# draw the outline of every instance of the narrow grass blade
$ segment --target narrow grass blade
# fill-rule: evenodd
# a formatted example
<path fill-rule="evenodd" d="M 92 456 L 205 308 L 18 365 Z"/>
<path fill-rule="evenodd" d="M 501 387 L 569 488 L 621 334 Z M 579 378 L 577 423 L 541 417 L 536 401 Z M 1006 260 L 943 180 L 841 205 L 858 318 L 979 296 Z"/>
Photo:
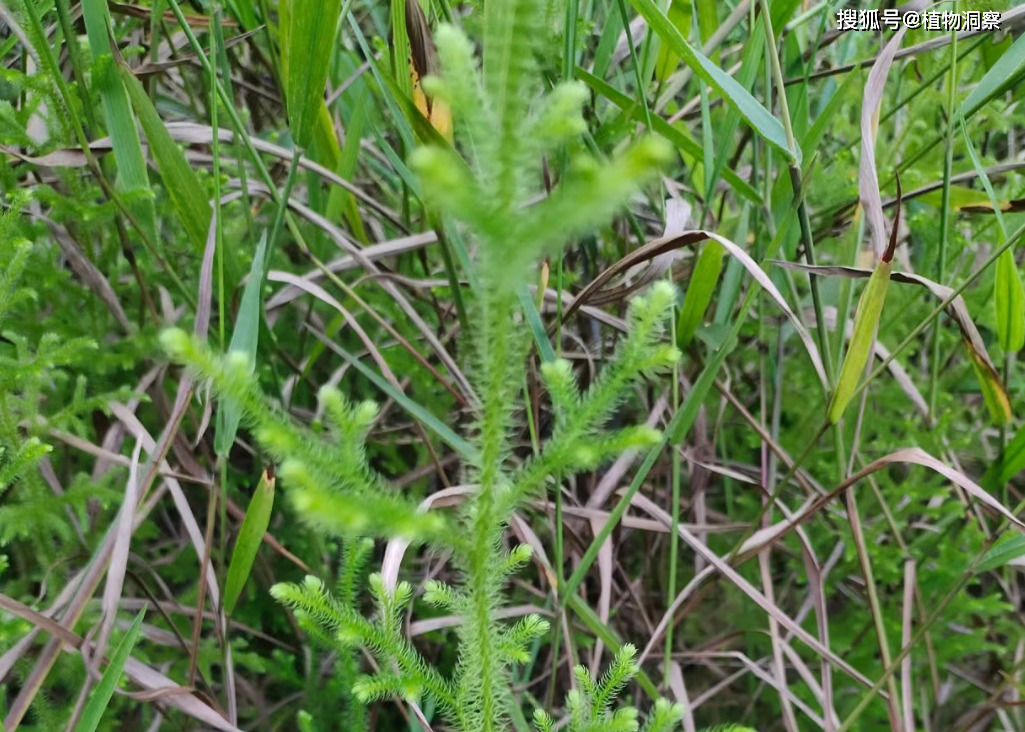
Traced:
<path fill-rule="evenodd" d="M 668 21 L 684 36 L 689 34 L 692 22 L 692 5 L 691 0 L 672 0 L 666 13 Z M 680 57 L 666 44 L 662 44 L 659 49 L 655 70 L 656 80 L 660 83 L 664 83 L 680 64 Z"/>
<path fill-rule="evenodd" d="M 691 276 L 677 324 L 677 344 L 682 350 L 691 342 L 697 329 L 703 321 L 705 313 L 713 297 L 721 271 L 725 250 L 719 243 L 713 240 L 706 243 L 703 247 Z"/>
<path fill-rule="evenodd" d="M 229 353 L 246 353 L 250 374 L 255 368 L 262 300 L 260 291 L 263 283 L 265 256 L 267 246 L 266 232 L 261 238 L 256 250 L 240 306 L 238 317 L 228 350 Z M 225 399 L 218 414 L 218 421 L 215 439 L 215 452 L 222 457 L 228 454 L 234 442 L 242 414 L 240 406 L 230 399 Z"/>
<path fill-rule="evenodd" d="M 108 705 L 116 687 L 122 676 L 125 665 L 138 638 L 145 613 L 144 609 L 136 617 L 128 632 L 115 651 L 97 686 L 93 691 L 81 718 L 75 728 L 75 732 L 95 732 Z"/>
<path fill-rule="evenodd" d="M 1025 555 L 1025 536 L 1018 534 L 1013 534 L 1004 539 L 997 542 L 985 555 L 976 568 L 977 573 L 987 572 L 1010 564 Z"/>
<path fill-rule="evenodd" d="M 853 397 L 871 352 L 886 296 L 893 262 L 883 260 L 878 263 L 861 297 L 855 314 L 854 329 L 843 362 L 835 390 L 828 409 L 828 420 L 835 425 L 839 420 Z"/>
<path fill-rule="evenodd" d="M 285 87 L 289 122 L 296 144 L 303 148 L 308 147 L 313 140 L 314 130 L 324 102 L 323 97 L 334 42 L 337 20 L 341 11 L 341 0 L 290 0 L 286 20 L 287 32 L 282 51 L 282 63 L 285 69 Z"/>
<path fill-rule="evenodd" d="M 984 485 L 991 490 L 996 490 L 1003 486 L 1025 468 L 1025 427 L 1022 427 L 1004 449 L 1002 456 L 999 461 L 991 464 L 983 479 Z"/>
<path fill-rule="evenodd" d="M 156 241 L 156 215 L 140 140 L 126 91 L 117 73 L 110 43 L 110 21 L 105 0 L 82 0 L 82 10 L 93 60 L 94 83 L 99 88 L 102 106 L 118 169 L 117 187 L 126 194 L 126 205 L 150 241 Z"/>
<path fill-rule="evenodd" d="M 789 150 L 783 125 L 769 111 L 735 80 L 691 45 L 652 0 L 629 0 L 635 9 L 645 18 L 651 28 L 670 49 L 674 52 L 702 79 L 734 106 L 753 129 L 788 159 L 800 162 L 802 153 L 798 147 L 793 154 Z"/>
<path fill-rule="evenodd" d="M 896 212 L 887 247 L 871 276 L 858 304 L 854 319 L 854 327 L 835 390 L 828 409 L 828 421 L 833 424 L 838 423 L 856 391 L 857 386 L 871 355 L 892 272 L 892 262 L 900 223 L 901 203 L 900 183 L 897 179 L 897 203 Z"/>
<path fill-rule="evenodd" d="M 576 78 L 582 81 L 596 93 L 629 114 L 631 118 L 642 124 L 648 123 L 643 110 L 634 99 L 618 90 L 603 80 L 578 67 L 576 71 Z M 672 125 L 660 116 L 651 115 L 650 121 L 652 126 L 651 131 L 663 137 L 696 161 L 702 161 L 704 153 L 700 144 L 685 134 L 683 130 Z M 727 167 L 722 172 L 723 177 L 738 195 L 756 205 L 761 206 L 763 202 L 761 194 L 732 169 Z"/>
<path fill-rule="evenodd" d="M 276 480 L 272 469 L 265 469 L 250 503 L 238 535 L 228 570 L 224 593 L 224 606 L 226 614 L 231 615 L 248 578 L 269 523 L 273 506 Z"/>
<path fill-rule="evenodd" d="M 967 119 L 987 103 L 1004 92 L 1014 88 L 1025 74 L 1025 35 L 1017 39 L 1013 44 L 988 71 L 964 101 L 961 107 L 961 115 Z"/>
<path fill-rule="evenodd" d="M 1013 249 L 1007 249 L 999 257 L 996 264 L 994 300 L 998 337 L 1002 347 L 1006 353 L 1018 352 L 1025 344 L 1025 294 L 1015 260 Z M 1000 202 L 997 197 L 985 168 L 978 156 L 962 116 L 960 120 L 963 138 L 972 163 L 985 191 L 984 200 L 972 206 L 972 210 L 990 210 L 996 217 L 1000 244 L 1006 243 L 1007 231 L 1003 212 L 1014 208 L 1015 202 Z"/>
<path fill-rule="evenodd" d="M 517 295 L 522 307 L 525 318 L 533 336 L 543 362 L 555 361 L 556 355 L 552 347 L 538 311 L 526 288 L 522 287 L 518 290 Z"/>
<path fill-rule="evenodd" d="M 180 149 L 169 134 L 152 102 L 143 87 L 129 70 L 122 66 L 119 70 L 122 81 L 138 117 L 149 144 L 149 148 L 164 181 L 165 187 L 186 232 L 197 252 L 202 252 L 205 247 L 212 217 L 212 211 L 199 180 Z"/>
<path fill-rule="evenodd" d="M 1007 353 L 1018 352 L 1025 344 L 1025 291 L 1018 273 L 1012 250 L 1008 249 L 1001 254 L 996 263 L 994 299 L 998 337 L 1002 348 Z"/>

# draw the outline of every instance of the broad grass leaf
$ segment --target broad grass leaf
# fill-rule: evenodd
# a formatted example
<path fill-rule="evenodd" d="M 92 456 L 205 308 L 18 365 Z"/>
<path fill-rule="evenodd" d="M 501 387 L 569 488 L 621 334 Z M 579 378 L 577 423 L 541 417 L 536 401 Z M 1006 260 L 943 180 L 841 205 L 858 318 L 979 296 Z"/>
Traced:
<path fill-rule="evenodd" d="M 137 616 L 123 639 L 114 652 L 112 657 L 99 682 L 90 697 L 82 716 L 75 728 L 75 732 L 95 732 L 121 678 L 125 667 L 140 633 L 141 627 L 145 614 L 144 609 Z"/>
<path fill-rule="evenodd" d="M 296 144 L 304 148 L 311 144 L 324 100 L 323 96 L 334 43 L 337 22 L 341 9 L 341 0 L 289 0 L 286 23 L 287 29 L 282 50 L 282 63 L 285 69 L 285 88 L 289 122 Z"/>
<path fill-rule="evenodd" d="M 237 538 L 229 566 L 224 592 L 224 607 L 227 614 L 231 614 L 244 587 L 269 524 L 273 506 L 276 480 L 272 470 L 264 469 L 244 518 Z"/>
<path fill-rule="evenodd" d="M 1017 39 L 1012 45 L 989 70 L 971 92 L 961 105 L 961 113 L 966 120 L 987 103 L 1006 91 L 1015 88 L 1025 74 L 1025 35 Z"/>
<path fill-rule="evenodd" d="M 262 305 L 261 288 L 263 283 L 267 244 L 266 232 L 260 239 L 250 270 L 249 277 L 244 290 L 236 323 L 228 349 L 229 354 L 239 352 L 246 354 L 250 374 L 255 368 Z M 225 399 L 218 413 L 218 420 L 215 438 L 215 452 L 223 457 L 228 454 L 234 442 L 241 418 L 241 407 L 230 399 Z"/>
<path fill-rule="evenodd" d="M 198 178 L 179 147 L 171 137 L 153 104 L 140 83 L 126 67 L 119 67 L 120 76 L 133 105 L 147 139 L 151 153 L 163 179 L 165 187 L 187 235 L 198 252 L 204 250 L 212 216 L 212 210 Z"/>
<path fill-rule="evenodd" d="M 758 101 L 732 77 L 727 74 L 688 42 L 652 0 L 629 0 L 635 9 L 645 18 L 651 28 L 669 48 L 703 80 L 712 87 L 739 111 L 741 115 L 756 132 L 777 149 L 788 159 L 799 163 L 802 159 L 799 147 L 793 155 L 788 148 L 785 132 L 781 123 Z"/>

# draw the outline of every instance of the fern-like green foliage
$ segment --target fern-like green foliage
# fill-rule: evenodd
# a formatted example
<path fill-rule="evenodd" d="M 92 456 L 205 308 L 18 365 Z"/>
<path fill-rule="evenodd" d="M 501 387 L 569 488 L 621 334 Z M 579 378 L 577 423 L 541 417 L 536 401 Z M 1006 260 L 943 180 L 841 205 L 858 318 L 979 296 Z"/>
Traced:
<path fill-rule="evenodd" d="M 20 537 L 33 541 L 43 557 L 50 557 L 55 550 L 54 540 L 69 540 L 74 536 L 68 511 L 82 511 L 90 498 L 109 498 L 111 494 L 85 480 L 77 480 L 59 494 L 46 484 L 38 470 L 39 463 L 52 449 L 42 439 L 50 427 L 82 433 L 86 432 L 81 416 L 105 407 L 106 402 L 128 393 L 88 397 L 82 367 L 95 353 L 96 343 L 86 338 L 63 338 L 55 333 L 45 333 L 34 343 L 19 331 L 22 318 L 36 316 L 37 293 L 21 285 L 23 274 L 29 266 L 34 247 L 19 233 L 20 220 L 14 212 L 29 199 L 21 193 L 7 212 L 0 217 L 0 498 L 0 547 Z M 52 406 L 44 417 L 40 410 L 47 400 Z"/>
<path fill-rule="evenodd" d="M 569 362 L 558 359 L 541 368 L 557 419 L 553 434 L 536 457 L 517 466 L 510 458 L 517 389 L 531 342 L 519 310 L 519 297 L 540 257 L 557 254 L 571 237 L 605 224 L 670 153 L 661 142 L 646 138 L 606 162 L 581 154 L 578 138 L 586 128 L 580 110 L 587 94 L 581 84 L 560 84 L 543 96 L 533 57 L 543 13 L 539 0 L 488 0 L 484 7 L 482 67 L 478 67 L 473 44 L 456 26 L 442 26 L 435 34 L 443 75 L 424 81 L 429 92 L 447 101 L 453 112 L 460 149 L 420 148 L 411 157 L 427 201 L 451 226 L 462 226 L 474 246 L 470 278 L 474 282 L 470 372 L 476 393 L 473 463 L 465 466 L 466 479 L 478 487 L 454 520 L 420 512 L 367 464 L 361 446 L 377 410 L 370 404 L 350 405 L 335 388 L 322 390 L 320 398 L 333 430 L 328 440 L 317 439 L 296 425 L 259 393 L 240 358 L 220 358 L 181 331 L 166 331 L 162 341 L 172 356 L 212 383 L 221 396 L 241 406 L 259 444 L 282 463 L 280 475 L 295 510 L 316 529 L 337 535 L 398 536 L 449 548 L 462 576 L 457 586 L 428 582 L 424 599 L 460 615 L 455 673 L 442 677 L 403 637 L 400 620 L 413 592 L 407 582 L 389 586 L 379 574 L 369 577 L 377 612 L 371 619 L 358 614 L 346 592 L 332 594 L 321 580 L 310 576 L 300 585 L 278 584 L 272 594 L 291 608 L 312 636 L 336 649 L 367 648 L 378 657 L 381 672 L 357 680 L 353 694 L 364 703 L 386 698 L 418 699 L 429 694 L 450 725 L 466 732 L 495 732 L 509 728 L 510 666 L 527 659 L 529 645 L 548 630 L 548 622 L 533 614 L 510 626 L 497 618 L 508 577 L 530 559 L 528 546 L 505 551 L 501 541 L 512 512 L 533 494 L 546 489 L 553 476 L 591 468 L 627 450 L 654 445 L 662 436 L 648 427 L 607 430 L 606 423 L 638 378 L 673 365 L 680 354 L 664 341 L 664 328 L 677 294 L 665 281 L 631 302 L 628 317 L 630 330 L 597 380 L 581 392 Z M 612 709 L 614 697 L 634 672 L 632 654 L 624 649 L 606 675 L 567 702 L 574 729 L 637 730 L 636 711 Z M 543 156 L 563 148 L 571 162 L 552 192 L 538 201 Z M 644 729 L 664 730 L 679 717 L 677 707 L 660 703 Z"/>
<path fill-rule="evenodd" d="M 664 732 L 672 727 L 683 715 L 683 705 L 669 703 L 665 700 L 658 701 L 641 727 L 638 711 L 632 707 L 612 708 L 612 703 L 623 688 L 636 673 L 638 669 L 634 661 L 636 650 L 632 645 L 626 644 L 619 650 L 610 666 L 600 679 L 595 680 L 584 666 L 575 666 L 574 673 L 578 687 L 568 694 L 565 706 L 569 717 L 568 728 L 571 732 L 637 732 L 642 729 L 646 732 Z M 537 709 L 534 713 L 534 721 L 538 732 L 552 732 L 555 722 L 545 710 Z"/>

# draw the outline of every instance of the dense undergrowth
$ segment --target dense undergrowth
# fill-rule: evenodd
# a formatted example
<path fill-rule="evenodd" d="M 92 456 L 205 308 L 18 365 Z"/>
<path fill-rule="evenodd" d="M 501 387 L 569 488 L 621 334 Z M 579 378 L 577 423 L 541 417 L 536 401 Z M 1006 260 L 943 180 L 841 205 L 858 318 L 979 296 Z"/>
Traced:
<path fill-rule="evenodd" d="M 94 0 L 0 0 L 0 720 L 5 730 L 410 730 L 627 732 L 673 730 L 1023 730 L 1022 502 L 1025 299 L 1022 282 L 1025 7 L 987 0 L 904 4 L 897 12 L 1001 13 L 1001 31 L 835 31 L 841 11 L 894 7 L 793 0 L 473 0 L 238 0 L 123 4 Z"/>

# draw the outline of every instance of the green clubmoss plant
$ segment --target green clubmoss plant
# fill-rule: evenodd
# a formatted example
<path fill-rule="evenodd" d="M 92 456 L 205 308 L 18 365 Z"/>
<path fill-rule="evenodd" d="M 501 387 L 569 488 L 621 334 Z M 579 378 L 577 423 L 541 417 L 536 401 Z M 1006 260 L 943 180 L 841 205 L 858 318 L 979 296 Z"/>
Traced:
<path fill-rule="evenodd" d="M 512 454 L 518 386 L 532 341 L 520 310 L 520 298 L 540 258 L 558 254 L 570 238 L 605 224 L 670 155 L 663 143 L 646 137 L 604 162 L 580 153 L 585 89 L 577 83 L 560 84 L 542 95 L 534 55 L 543 11 L 538 0 L 490 0 L 484 5 L 482 66 L 479 70 L 472 42 L 456 26 L 441 26 L 435 34 L 443 76 L 425 80 L 425 88 L 452 108 L 459 148 L 421 147 L 411 157 L 427 204 L 451 226 L 461 226 L 472 246 L 467 275 L 473 286 L 471 331 L 463 334 L 472 354 L 469 369 L 475 389 L 475 423 L 463 479 L 477 487 L 454 519 L 419 511 L 368 465 L 361 445 L 377 413 L 372 403 L 349 404 L 336 388 L 322 389 L 320 397 L 332 429 L 329 441 L 314 438 L 266 401 L 248 374 L 243 358 L 221 358 L 179 330 L 166 332 L 162 339 L 169 352 L 242 408 L 258 442 L 281 464 L 279 475 L 293 508 L 315 529 L 341 536 L 399 537 L 449 548 L 462 580 L 455 586 L 429 582 L 424 600 L 459 615 L 457 665 L 447 676 L 426 662 L 402 633 L 401 617 L 413 594 L 409 584 L 371 575 L 369 584 L 378 611 L 368 619 L 313 576 L 301 584 L 276 584 L 273 596 L 295 610 L 304 627 L 332 648 L 368 648 L 379 660 L 381 672 L 358 679 L 353 692 L 363 702 L 395 697 L 413 700 L 429 695 L 450 726 L 466 732 L 495 732 L 509 728 L 511 665 L 528 659 L 528 645 L 548 631 L 548 622 L 532 614 L 510 625 L 497 618 L 507 578 L 531 559 L 530 547 L 503 548 L 503 536 L 513 511 L 554 484 L 552 476 L 593 468 L 625 451 L 654 445 L 660 432 L 642 425 L 610 430 L 604 427 L 637 380 L 674 365 L 680 353 L 665 341 L 665 325 L 677 297 L 674 288 L 663 281 L 629 304 L 629 331 L 595 381 L 581 392 L 569 362 L 555 358 L 541 367 L 556 418 L 554 430 L 537 456 L 517 463 Z M 612 700 L 633 673 L 632 652 L 624 647 L 603 679 L 595 682 L 577 672 L 582 689 L 566 703 L 575 730 L 633 731 L 639 728 L 635 710 L 612 711 Z M 570 163 L 551 192 L 539 200 L 544 155 L 566 149 Z M 643 729 L 666 729 L 680 716 L 678 707 L 659 703 Z M 538 727 L 551 724 L 547 714 L 537 715 Z"/>

